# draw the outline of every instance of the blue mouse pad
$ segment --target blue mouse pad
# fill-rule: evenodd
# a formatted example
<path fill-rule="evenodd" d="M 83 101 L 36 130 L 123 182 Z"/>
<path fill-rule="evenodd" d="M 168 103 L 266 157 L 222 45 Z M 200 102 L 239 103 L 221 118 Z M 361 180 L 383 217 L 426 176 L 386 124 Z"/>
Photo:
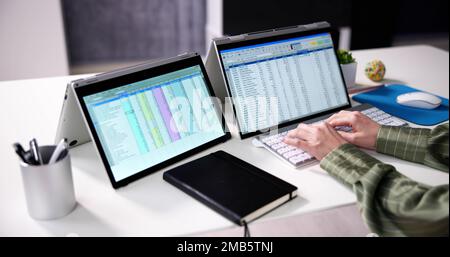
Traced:
<path fill-rule="evenodd" d="M 392 115 L 413 123 L 426 126 L 434 125 L 445 121 L 449 119 L 449 106 L 448 99 L 441 97 L 442 101 L 441 105 L 438 108 L 429 110 L 399 105 L 396 101 L 396 96 L 406 93 L 420 91 L 405 85 L 394 84 L 382 87 L 373 91 L 368 92 L 355 95 L 351 98 L 354 100 L 361 103 L 368 103 Z"/>

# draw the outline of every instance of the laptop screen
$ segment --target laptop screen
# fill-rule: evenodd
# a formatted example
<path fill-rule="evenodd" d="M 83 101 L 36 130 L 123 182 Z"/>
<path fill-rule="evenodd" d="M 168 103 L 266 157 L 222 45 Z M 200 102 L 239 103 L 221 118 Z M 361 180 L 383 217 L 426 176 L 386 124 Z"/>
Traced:
<path fill-rule="evenodd" d="M 198 64 L 142 80 L 122 85 L 108 90 L 86 95 L 82 97 L 115 181 L 120 181 L 142 171 L 225 135 L 221 117 L 215 109 L 207 87 L 202 69 Z"/>
<path fill-rule="evenodd" d="M 348 105 L 349 101 L 337 58 L 333 46 L 331 35 L 327 32 L 318 34 L 274 40 L 267 39 L 262 43 L 250 44 L 242 43 L 237 47 L 227 48 L 219 51 L 230 93 L 232 97 L 241 134 L 254 132 L 329 110 Z"/>

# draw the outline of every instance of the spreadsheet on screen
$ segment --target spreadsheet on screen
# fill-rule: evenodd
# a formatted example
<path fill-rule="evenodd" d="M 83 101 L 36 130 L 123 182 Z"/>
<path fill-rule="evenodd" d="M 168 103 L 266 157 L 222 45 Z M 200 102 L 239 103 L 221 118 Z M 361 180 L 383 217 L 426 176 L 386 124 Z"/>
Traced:
<path fill-rule="evenodd" d="M 219 51 L 233 102 L 236 108 L 236 114 L 241 132 L 246 133 L 263 129 L 313 114 L 322 112 L 328 109 L 333 109 L 348 104 L 344 82 L 340 73 L 340 67 L 334 51 L 331 35 L 327 33 L 318 34 L 232 48 Z M 274 109 L 278 110 L 276 119 L 268 119 L 266 115 L 274 113 Z M 278 99 L 275 107 L 270 100 L 274 98 Z"/>
<path fill-rule="evenodd" d="M 212 100 L 209 95 L 201 68 L 197 65 L 148 79 L 83 97 L 89 113 L 115 179 L 118 181 L 219 137 L 224 135 L 220 117 L 214 108 Z"/>

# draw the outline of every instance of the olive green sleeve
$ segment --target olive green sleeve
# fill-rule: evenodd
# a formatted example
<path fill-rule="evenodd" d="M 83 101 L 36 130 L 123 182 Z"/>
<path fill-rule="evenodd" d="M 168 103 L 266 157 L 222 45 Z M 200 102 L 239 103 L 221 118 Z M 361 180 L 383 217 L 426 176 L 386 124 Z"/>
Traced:
<path fill-rule="evenodd" d="M 448 172 L 449 162 L 449 122 L 436 127 L 432 130 L 428 129 L 404 127 L 400 127 L 382 126 L 379 131 L 376 144 L 376 149 L 378 152 L 394 156 L 405 160 L 423 164 L 433 168 Z"/>
<path fill-rule="evenodd" d="M 430 187 L 416 182 L 402 175 L 391 165 L 383 163 L 350 144 L 344 144 L 327 155 L 320 163 L 321 167 L 342 182 L 350 187 L 355 193 L 364 221 L 373 232 L 383 236 L 435 236 L 448 235 L 449 191 L 448 184 L 435 187 Z"/>

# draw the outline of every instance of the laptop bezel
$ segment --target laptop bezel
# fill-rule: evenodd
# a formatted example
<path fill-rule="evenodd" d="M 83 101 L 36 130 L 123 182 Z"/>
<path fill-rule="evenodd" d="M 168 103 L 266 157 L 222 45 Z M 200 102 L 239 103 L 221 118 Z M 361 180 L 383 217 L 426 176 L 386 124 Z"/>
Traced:
<path fill-rule="evenodd" d="M 95 146 L 107 173 L 113 188 L 117 189 L 141 178 L 153 173 L 218 144 L 226 141 L 232 137 L 226 125 L 224 116 L 216 102 L 213 102 L 217 115 L 221 116 L 222 127 L 224 135 L 189 150 L 157 164 L 140 171 L 126 178 L 116 181 L 97 133 L 94 126 L 83 98 L 85 96 L 97 93 L 147 79 L 181 69 L 199 65 L 202 71 L 204 77 L 204 81 L 210 97 L 215 97 L 212 87 L 201 58 L 198 54 L 194 53 L 153 64 L 134 67 L 128 70 L 122 70 L 106 74 L 102 74 L 98 75 L 93 78 L 88 78 L 72 83 L 72 87 L 83 117 Z"/>
<path fill-rule="evenodd" d="M 217 57 L 219 60 L 219 64 L 228 96 L 233 98 L 228 81 L 220 51 L 224 50 L 270 42 L 292 38 L 328 33 L 330 34 L 333 42 L 333 49 L 334 55 L 339 66 L 339 72 L 344 88 L 348 104 L 317 113 L 284 122 L 276 125 L 251 132 L 243 133 L 242 134 L 240 121 L 237 117 L 237 113 L 235 105 L 233 101 L 232 107 L 241 140 L 252 137 L 299 123 L 325 115 L 331 114 L 341 110 L 344 110 L 352 107 L 346 83 L 337 56 L 337 44 L 336 46 L 337 31 L 329 26 L 328 25 L 322 28 L 308 29 L 304 30 L 305 26 L 301 25 L 287 28 L 285 32 L 279 32 L 284 29 L 275 29 L 267 31 L 250 33 L 236 36 L 216 39 L 213 40 L 214 46 L 215 44 Z"/>

